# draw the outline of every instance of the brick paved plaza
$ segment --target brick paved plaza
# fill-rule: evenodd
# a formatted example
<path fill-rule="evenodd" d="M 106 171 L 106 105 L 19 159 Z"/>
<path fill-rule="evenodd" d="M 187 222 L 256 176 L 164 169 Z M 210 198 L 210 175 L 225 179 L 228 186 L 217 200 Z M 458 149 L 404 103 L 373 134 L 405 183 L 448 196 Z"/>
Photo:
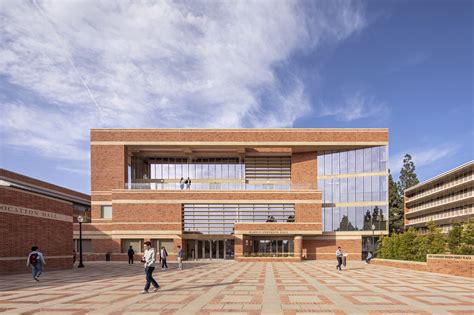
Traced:
<path fill-rule="evenodd" d="M 364 264 L 360 262 L 351 262 L 350 268 L 341 272 L 336 271 L 334 262 L 328 261 L 298 263 L 240 263 L 232 262 L 198 263 L 187 263 L 184 271 L 177 271 L 174 264 L 167 272 L 157 271 L 155 276 L 162 288 L 161 292 L 144 295 L 139 294 L 144 284 L 144 274 L 141 264 L 130 265 L 123 263 L 87 262 L 85 268 L 66 271 L 45 272 L 40 283 L 35 283 L 28 274 L 0 276 L 0 312 L 15 314 L 203 314 L 309 314 L 313 313 L 338 314 L 474 314 L 473 283 L 471 279 Z"/>

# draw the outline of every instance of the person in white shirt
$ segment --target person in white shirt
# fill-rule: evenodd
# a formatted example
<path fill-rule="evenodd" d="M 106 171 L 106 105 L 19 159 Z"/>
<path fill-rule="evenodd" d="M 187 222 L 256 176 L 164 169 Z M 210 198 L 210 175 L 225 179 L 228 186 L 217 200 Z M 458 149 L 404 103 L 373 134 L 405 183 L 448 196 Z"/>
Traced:
<path fill-rule="evenodd" d="M 145 249 L 143 259 L 142 260 L 144 263 L 146 278 L 146 284 L 143 291 L 140 293 L 145 294 L 147 294 L 150 287 L 150 284 L 152 284 L 154 288 L 154 292 L 157 292 L 160 287 L 157 282 L 153 277 L 153 272 L 155 268 L 155 259 L 156 254 L 155 249 L 151 247 L 151 242 L 148 241 L 143 244 Z"/>
<path fill-rule="evenodd" d="M 26 266 L 29 267 L 31 266 L 33 279 L 38 282 L 39 281 L 39 277 L 43 271 L 43 267 L 45 263 L 44 257 L 42 253 L 38 251 L 38 247 L 36 246 L 32 246 L 31 251 L 28 256 Z"/>

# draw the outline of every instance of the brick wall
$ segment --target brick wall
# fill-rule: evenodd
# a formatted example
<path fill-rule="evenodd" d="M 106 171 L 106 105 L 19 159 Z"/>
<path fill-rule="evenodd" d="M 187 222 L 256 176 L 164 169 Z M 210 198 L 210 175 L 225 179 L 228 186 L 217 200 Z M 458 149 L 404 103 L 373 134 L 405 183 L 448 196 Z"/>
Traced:
<path fill-rule="evenodd" d="M 316 152 L 305 152 L 303 153 L 293 153 L 291 159 L 291 181 L 294 189 L 316 189 L 317 185 L 317 167 Z"/>
<path fill-rule="evenodd" d="M 371 264 L 380 265 L 405 269 L 430 272 L 474 278 L 474 256 L 458 255 L 428 255 L 427 262 L 404 261 L 400 260 L 378 259 L 372 259 Z M 450 257 L 449 259 L 443 258 L 444 257 Z"/>
<path fill-rule="evenodd" d="M 33 245 L 38 246 L 40 251 L 44 254 L 46 262 L 47 270 L 72 268 L 73 242 L 72 243 L 73 223 L 69 222 L 17 214 L 1 213 L 0 232 L 0 238 L 1 242 L 0 251 L 0 273 L 13 272 L 27 272 L 26 265 L 26 259 Z M 0 203 L 14 206 L 44 211 L 57 214 L 72 216 L 73 212 L 72 203 L 61 201 L 36 194 L 9 188 L 0 188 Z"/>
<path fill-rule="evenodd" d="M 127 171 L 127 151 L 125 145 L 117 145 L 97 146 L 91 145 L 91 191 L 109 191 L 113 189 L 124 189 L 128 174 Z"/>
<path fill-rule="evenodd" d="M 321 237 L 321 239 L 307 239 L 303 238 L 303 255 L 309 260 L 335 260 L 335 254 L 338 246 L 341 246 L 343 252 L 348 254 L 348 260 L 361 260 L 362 243 L 361 238 L 357 239 L 347 239 L 327 238 Z"/>

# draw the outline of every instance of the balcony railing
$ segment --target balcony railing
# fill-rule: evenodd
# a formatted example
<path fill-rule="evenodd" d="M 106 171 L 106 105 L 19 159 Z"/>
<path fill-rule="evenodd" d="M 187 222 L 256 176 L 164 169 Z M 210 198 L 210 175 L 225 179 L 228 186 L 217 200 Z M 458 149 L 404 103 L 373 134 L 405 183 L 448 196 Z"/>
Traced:
<path fill-rule="evenodd" d="M 201 182 L 193 183 L 189 186 L 178 183 L 158 183 L 154 182 L 146 183 L 141 182 L 141 183 L 125 183 L 125 189 L 138 190 L 180 190 L 187 191 L 192 190 L 192 191 L 215 190 L 233 190 L 252 191 L 259 190 L 282 191 L 312 191 L 316 190 L 316 185 L 304 184 L 278 183 L 266 183 L 224 182 Z"/>

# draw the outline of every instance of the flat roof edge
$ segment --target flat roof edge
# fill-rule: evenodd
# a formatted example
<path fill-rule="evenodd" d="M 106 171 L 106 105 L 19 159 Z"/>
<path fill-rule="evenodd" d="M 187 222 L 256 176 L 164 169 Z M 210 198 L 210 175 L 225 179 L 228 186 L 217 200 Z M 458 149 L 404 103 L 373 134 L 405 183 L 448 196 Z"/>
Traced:
<path fill-rule="evenodd" d="M 410 191 L 415 190 L 425 185 L 433 182 L 443 177 L 456 172 L 464 168 L 474 165 L 474 160 L 471 160 L 461 165 L 442 173 L 422 182 L 418 183 L 418 184 L 409 188 L 405 190 L 405 194 Z"/>
<path fill-rule="evenodd" d="M 177 131 L 182 132 L 199 131 L 197 132 L 210 131 L 341 131 L 345 132 L 350 131 L 361 131 L 384 132 L 388 132 L 389 128 L 91 128 L 90 131 L 108 132 L 119 131 L 125 131 L 132 132 L 141 131 L 164 132 L 173 132 Z"/>

